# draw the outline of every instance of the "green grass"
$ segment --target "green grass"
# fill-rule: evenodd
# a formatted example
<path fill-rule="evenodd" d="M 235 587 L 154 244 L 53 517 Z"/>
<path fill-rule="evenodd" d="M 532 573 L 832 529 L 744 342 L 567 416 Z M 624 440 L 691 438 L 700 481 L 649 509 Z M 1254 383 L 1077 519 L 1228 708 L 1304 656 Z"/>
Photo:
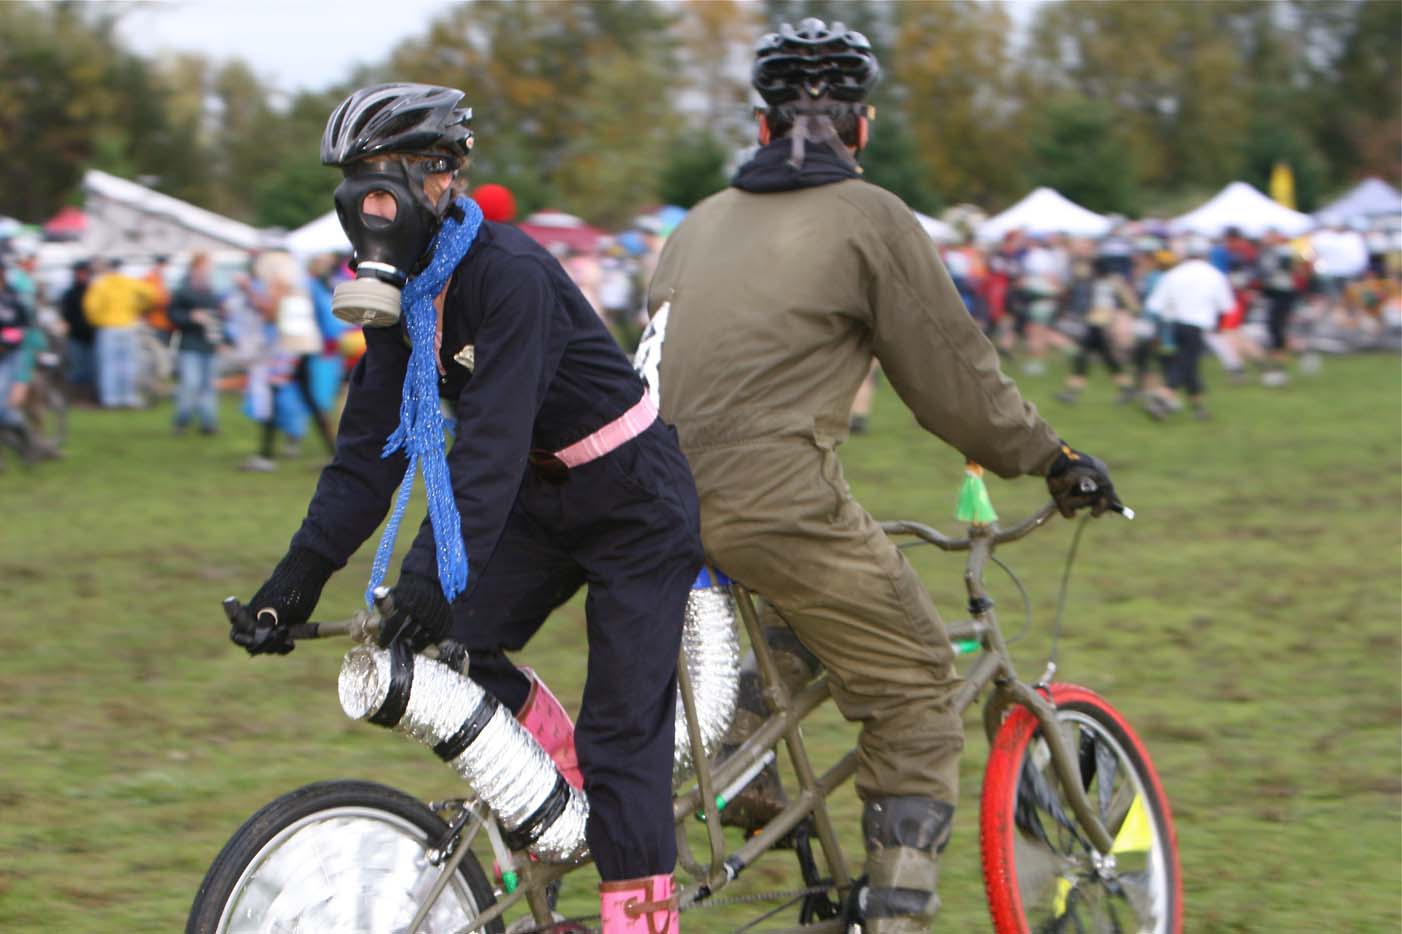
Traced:
<path fill-rule="evenodd" d="M 1075 409 L 1044 403 L 1062 435 L 1106 459 L 1138 520 L 1103 519 L 1087 530 L 1072 583 L 1058 677 L 1096 688 L 1123 711 L 1149 745 L 1177 815 L 1190 932 L 1396 932 L 1402 923 L 1400 627 L 1402 602 L 1402 372 L 1395 357 L 1328 360 L 1322 372 L 1279 392 L 1214 383 L 1215 421 L 1159 425 L 1112 403 L 1108 385 L 1094 385 Z M 342 716 L 334 695 L 340 645 L 307 645 L 284 659 L 250 659 L 226 641 L 219 599 L 255 590 L 299 523 L 316 478 L 317 444 L 270 476 L 237 473 L 255 433 L 228 402 L 223 436 L 171 438 L 167 410 L 137 413 L 76 412 L 69 458 L 24 474 L 12 464 L 0 479 L 0 930 L 8 932 L 168 931 L 180 928 L 204 869 L 238 823 L 273 796 L 309 781 L 337 777 L 373 778 L 428 798 L 452 795 L 455 781 L 428 751 Z M 918 429 L 888 387 L 881 389 L 870 433 L 842 451 L 854 492 L 877 516 L 920 518 L 951 529 L 960 459 Z M 956 835 L 942 865 L 940 930 L 987 930 L 977 851 L 977 797 L 987 745 L 972 711 Z M 1014 651 L 1026 677 L 1041 672 L 1070 525 L 1060 522 L 1004 553 L 1031 591 L 1039 622 Z M 573 707 L 583 679 L 581 611 L 576 603 L 549 624 L 525 655 Z M 954 617 L 963 601 L 958 560 L 925 551 L 910 552 L 943 612 Z M 368 547 L 325 592 L 322 617 L 354 610 L 368 573 Z M 794 886 L 791 857 L 780 852 L 761 862 L 725 895 Z M 994 501 L 1006 519 L 1033 509 L 1046 494 L 1039 480 L 991 484 Z M 806 732 L 820 757 L 835 757 L 854 733 L 830 714 Z M 728 908 L 686 915 L 687 931 L 729 931 L 754 913 Z M 592 913 L 592 872 L 567 883 L 566 910 Z M 991 574 L 1007 632 L 1020 626 L 1016 590 Z M 858 812 L 850 792 L 839 795 L 837 814 L 850 839 Z M 1047 401 L 1056 385 L 1051 377 L 1023 381 L 1031 398 Z"/>

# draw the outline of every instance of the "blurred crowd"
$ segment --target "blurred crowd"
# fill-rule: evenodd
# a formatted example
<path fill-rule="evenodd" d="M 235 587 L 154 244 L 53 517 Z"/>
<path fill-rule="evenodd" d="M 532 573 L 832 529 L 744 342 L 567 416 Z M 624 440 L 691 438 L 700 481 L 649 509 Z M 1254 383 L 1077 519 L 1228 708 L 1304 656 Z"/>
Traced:
<path fill-rule="evenodd" d="M 1217 240 L 1199 236 L 1174 237 L 1135 223 L 1120 223 L 1109 235 L 1096 240 L 1010 231 L 996 244 L 985 248 L 970 242 L 945 245 L 940 252 L 965 305 L 1005 356 L 1030 375 L 1044 374 L 1053 359 L 1065 359 L 1069 371 L 1058 400 L 1073 405 L 1085 390 L 1095 363 L 1106 371 L 1121 403 L 1139 402 L 1147 413 L 1162 420 L 1187 406 L 1200 417 L 1207 417 L 1200 363 L 1204 354 L 1215 355 L 1234 384 L 1257 375 L 1266 387 L 1285 386 L 1296 363 L 1308 370 L 1318 365 L 1318 353 L 1402 347 L 1402 250 L 1396 231 L 1330 227 L 1293 240 L 1271 230 L 1255 240 L 1230 227 Z"/>
<path fill-rule="evenodd" d="M 1164 420 L 1183 410 L 1207 418 L 1201 360 L 1215 355 L 1233 383 L 1256 377 L 1266 386 L 1285 386 L 1294 370 L 1316 368 L 1320 353 L 1402 346 L 1402 256 L 1395 232 L 1329 228 L 1292 240 L 1270 231 L 1256 240 L 1229 229 L 1221 238 L 1175 237 L 1130 222 L 1097 240 L 1011 231 L 992 246 L 966 240 L 936 246 L 969 313 L 979 322 L 1013 371 L 1035 376 L 1065 366 L 1060 402 L 1076 404 L 1102 369 L 1114 398 Z M 330 313 L 335 284 L 352 274 L 344 253 L 299 257 L 278 249 L 232 257 L 198 253 L 151 257 L 142 263 L 99 257 L 74 263 L 60 282 L 37 273 L 35 252 L 0 241 L 0 467 L 6 451 L 26 463 L 61 456 L 68 405 L 121 409 L 168 402 L 173 433 L 210 436 L 220 432 L 219 394 L 236 392 L 253 427 L 245 470 L 273 471 L 280 457 L 295 456 L 309 430 L 329 457 L 334 448 L 336 412 L 348 374 L 364 348 L 363 334 Z M 561 239 L 546 243 L 627 351 L 632 352 L 646 323 L 646 288 L 669 226 L 644 217 L 634 228 L 584 246 Z M 852 410 L 853 431 L 864 431 L 877 372 L 875 368 Z"/>
<path fill-rule="evenodd" d="M 156 256 L 141 264 L 110 258 L 75 262 L 62 288 L 48 290 L 39 285 L 34 254 L 14 250 L 0 260 L 0 441 L 25 463 L 60 456 L 69 405 L 128 410 L 170 401 L 172 432 L 210 436 L 219 433 L 219 393 L 241 392 L 244 412 L 256 425 L 254 452 L 243 465 L 250 470 L 273 470 L 280 441 L 285 453 L 295 453 L 310 425 L 330 453 L 334 447 L 333 410 L 346 374 L 364 348 L 362 333 L 331 315 L 331 293 L 338 278 L 351 275 L 342 257 L 323 255 L 303 261 L 282 250 L 269 250 L 231 262 L 200 251 L 177 257 Z"/>

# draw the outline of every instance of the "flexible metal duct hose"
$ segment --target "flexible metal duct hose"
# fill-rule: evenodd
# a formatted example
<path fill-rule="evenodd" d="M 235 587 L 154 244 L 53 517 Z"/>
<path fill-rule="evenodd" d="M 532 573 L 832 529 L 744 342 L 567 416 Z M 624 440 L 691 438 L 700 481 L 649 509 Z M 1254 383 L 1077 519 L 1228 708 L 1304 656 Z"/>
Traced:
<path fill-rule="evenodd" d="M 588 854 L 585 833 L 589 807 L 584 793 L 565 782 L 548 755 L 512 714 L 472 679 L 439 662 L 397 647 L 393 650 L 362 646 L 352 649 L 344 659 L 338 685 L 341 706 L 349 717 L 386 726 L 431 748 L 461 776 L 500 820 L 509 846 L 551 862 L 576 862 Z M 703 571 L 692 591 L 686 613 L 683 644 L 701 727 L 703 756 L 711 756 L 727 732 L 738 695 L 738 643 L 734 605 L 728 589 Z M 677 699 L 674 783 L 685 781 L 694 766 L 682 703 Z"/>
<path fill-rule="evenodd" d="M 702 759 L 714 755 L 729 730 L 739 694 L 739 645 L 734 600 L 724 579 L 713 580 L 704 568 L 691 592 L 687 607 L 683 638 L 683 655 L 693 690 L 702 740 Z M 684 708 L 679 696 L 676 708 L 674 772 L 673 785 L 678 787 L 692 775 L 695 766 Z"/>
<path fill-rule="evenodd" d="M 511 849 L 526 849 L 545 861 L 574 863 L 588 853 L 584 834 L 588 813 L 587 798 L 561 778 L 549 756 L 505 708 L 468 677 L 436 661 L 418 655 L 362 646 L 351 650 L 345 657 L 339 680 L 339 695 L 344 712 L 353 719 L 367 719 L 409 736 L 430 747 L 460 775 L 502 822 Z"/>

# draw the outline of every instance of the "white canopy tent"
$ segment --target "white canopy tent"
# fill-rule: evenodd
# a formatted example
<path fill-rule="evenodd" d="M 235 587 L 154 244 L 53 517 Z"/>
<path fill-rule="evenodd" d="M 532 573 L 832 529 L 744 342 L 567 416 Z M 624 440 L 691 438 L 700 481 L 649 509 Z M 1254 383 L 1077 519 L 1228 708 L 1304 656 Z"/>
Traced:
<path fill-rule="evenodd" d="M 984 242 L 996 241 L 1009 231 L 1020 230 L 1031 235 L 1044 235 L 1060 233 L 1089 237 L 1103 236 L 1111 230 L 1112 223 L 1109 219 L 1071 201 L 1053 189 L 1041 186 L 1003 212 L 989 219 L 978 228 L 977 239 Z"/>
<path fill-rule="evenodd" d="M 305 258 L 327 253 L 351 253 L 352 247 L 340 224 L 336 213 L 334 210 L 288 233 L 283 242 L 287 250 L 295 256 Z"/>
<path fill-rule="evenodd" d="M 109 256 L 146 257 L 159 254 L 174 255 L 194 250 L 223 251 L 256 249 L 266 244 L 265 234 L 256 228 L 138 184 L 100 171 L 88 170 L 82 180 L 87 222 L 82 241 L 87 252 Z"/>
<path fill-rule="evenodd" d="M 1235 227 L 1248 237 L 1259 237 L 1271 230 L 1293 237 L 1307 232 L 1315 226 L 1314 220 L 1308 215 L 1285 207 L 1245 182 L 1238 181 L 1229 184 L 1216 195 L 1198 208 L 1170 221 L 1168 226 L 1172 232 L 1197 234 L 1210 237 L 1220 237 L 1227 228 Z"/>
<path fill-rule="evenodd" d="M 1402 193 L 1382 179 L 1374 177 L 1364 180 L 1343 196 L 1317 212 L 1314 217 L 1321 225 L 1345 225 L 1357 220 L 1365 220 L 1378 217 L 1402 218 Z"/>
<path fill-rule="evenodd" d="M 954 242 L 958 237 L 953 226 L 940 220 L 918 212 L 914 212 L 917 219 L 929 237 L 937 244 L 945 244 Z"/>

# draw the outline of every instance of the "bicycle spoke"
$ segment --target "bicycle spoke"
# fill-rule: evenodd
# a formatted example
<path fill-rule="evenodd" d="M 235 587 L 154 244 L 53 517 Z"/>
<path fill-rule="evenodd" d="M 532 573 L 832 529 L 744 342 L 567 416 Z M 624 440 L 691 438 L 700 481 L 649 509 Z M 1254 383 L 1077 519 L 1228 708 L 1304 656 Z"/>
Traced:
<path fill-rule="evenodd" d="M 1079 733 L 1078 752 L 1078 764 L 1081 776 L 1083 790 L 1089 791 L 1092 783 L 1096 777 L 1097 767 L 1101 764 L 1094 735 L 1082 729 Z"/>
<path fill-rule="evenodd" d="M 1120 768 L 1118 758 L 1114 750 L 1092 736 L 1099 788 L 1099 814 L 1102 820 L 1105 820 L 1115 788 Z"/>
<path fill-rule="evenodd" d="M 1064 889 L 1070 888 L 1070 879 L 1075 877 L 1077 869 L 1072 861 L 1049 846 L 1041 846 L 1032 840 L 1018 839 L 1014 844 L 1018 866 L 1018 887 L 1024 904 L 1029 906 L 1052 905 L 1065 895 Z"/>
<path fill-rule="evenodd" d="M 1130 781 L 1123 781 L 1115 788 L 1107 803 L 1102 804 L 1102 820 L 1108 832 L 1115 838 L 1122 831 L 1126 819 L 1139 794 Z"/>
<path fill-rule="evenodd" d="M 1116 909 L 1116 899 L 1112 897 L 1107 892 L 1107 897 L 1104 899 L 1105 911 L 1109 926 L 1108 930 L 1110 934 L 1124 934 L 1126 929 L 1121 926 L 1119 918 L 1119 914 Z"/>
<path fill-rule="evenodd" d="M 1122 873 L 1117 880 L 1123 897 L 1129 904 L 1140 923 L 1136 930 L 1145 931 L 1152 931 L 1158 920 L 1154 905 L 1153 893 L 1151 889 L 1151 878 L 1148 872 L 1135 872 L 1133 873 Z"/>
<path fill-rule="evenodd" d="M 1024 763 L 1017 789 L 1014 818 L 1015 824 L 1024 834 L 1049 846 L 1052 845 L 1050 838 L 1043 826 L 1039 814 L 1039 808 L 1045 809 L 1041 802 L 1046 799 L 1047 789 L 1042 787 L 1040 774 L 1030 759 Z"/>
<path fill-rule="evenodd" d="M 1022 812 L 1025 805 L 1046 813 L 1055 823 L 1059 829 L 1059 836 L 1068 837 L 1075 845 L 1074 849 L 1086 852 L 1092 850 L 1089 841 L 1082 835 L 1074 818 L 1062 806 L 1059 795 L 1054 787 L 1054 780 L 1033 765 L 1031 757 L 1024 764 L 1023 777 L 1018 786 L 1018 812 Z M 1043 829 L 1034 811 L 1029 811 L 1026 820 L 1034 835 L 1051 845 L 1055 846 Z M 1056 848 L 1069 854 L 1073 848 L 1066 843 Z M 1023 794 L 1028 796 L 1024 802 Z"/>
<path fill-rule="evenodd" d="M 229 933 L 322 930 L 369 932 L 400 929 L 407 922 L 434 882 L 434 870 L 424 857 L 426 844 L 385 823 L 357 818 L 338 817 L 310 823 L 281 841 L 253 870 L 232 913 Z M 424 931 L 453 929 L 468 920 L 461 891 L 435 902 Z"/>

